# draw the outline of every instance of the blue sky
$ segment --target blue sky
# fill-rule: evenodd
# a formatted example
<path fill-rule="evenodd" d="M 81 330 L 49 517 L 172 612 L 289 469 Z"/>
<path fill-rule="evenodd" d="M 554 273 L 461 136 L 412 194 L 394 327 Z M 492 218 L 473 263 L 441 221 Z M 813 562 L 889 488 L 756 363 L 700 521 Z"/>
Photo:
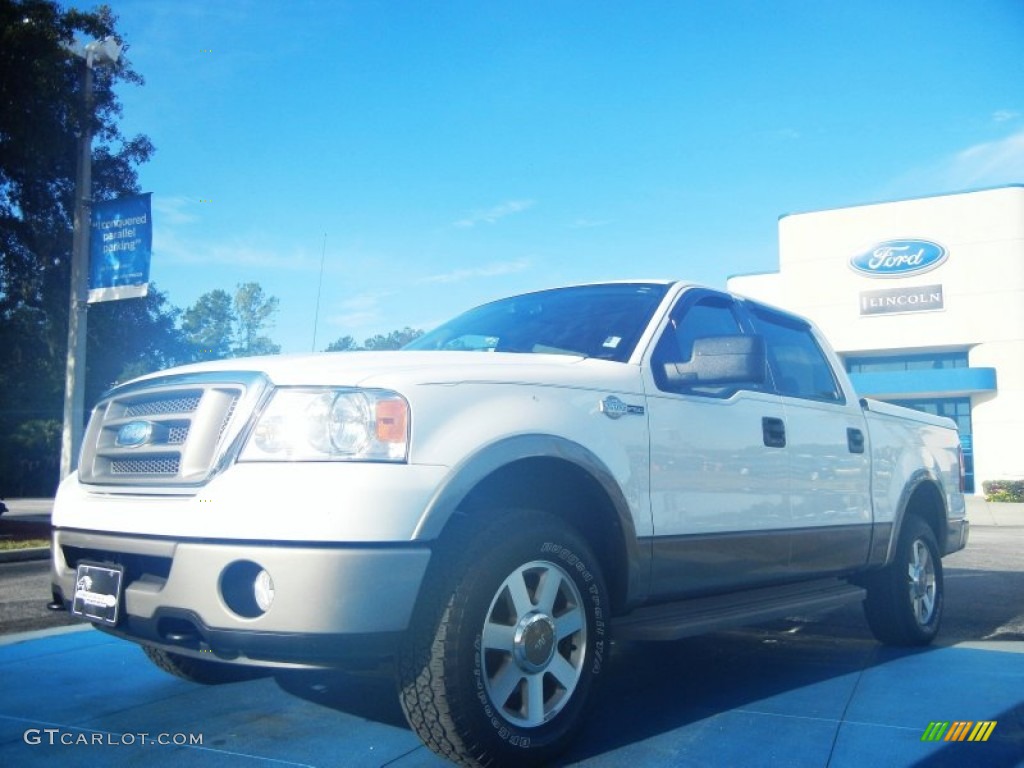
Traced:
<path fill-rule="evenodd" d="M 246 0 L 109 0 L 145 87 L 122 87 L 124 133 L 148 133 L 158 152 L 140 173 L 143 190 L 154 194 L 154 253 L 151 277 L 182 308 L 207 291 L 256 280 L 281 303 L 271 336 L 288 352 L 299 352 L 322 348 L 343 334 L 361 339 L 408 325 L 425 329 L 471 306 L 510 293 L 573 282 L 640 277 L 682 277 L 722 288 L 729 275 L 777 268 L 777 217 L 787 213 L 1024 182 L 1024 4 L 1021 0 L 779 1 L 573 2 Z M 322 254 L 325 269 L 318 322 L 315 311 Z"/>

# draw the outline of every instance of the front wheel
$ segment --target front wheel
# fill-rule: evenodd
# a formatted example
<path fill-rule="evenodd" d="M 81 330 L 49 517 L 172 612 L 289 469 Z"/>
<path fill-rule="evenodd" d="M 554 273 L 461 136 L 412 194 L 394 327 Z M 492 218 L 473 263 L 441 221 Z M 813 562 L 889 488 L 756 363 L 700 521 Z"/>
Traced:
<path fill-rule="evenodd" d="M 879 641 L 887 644 L 905 646 L 920 646 L 929 644 L 937 635 L 944 605 L 944 587 L 942 563 L 933 530 L 918 517 L 910 517 L 906 521 L 898 542 L 894 561 L 876 576 L 868 585 L 868 593 L 864 605 L 867 620 L 872 632 Z"/>
<path fill-rule="evenodd" d="M 528 510 L 497 514 L 495 522 L 471 538 L 459 565 L 434 580 L 434 610 L 420 611 L 398 660 L 400 696 L 409 723 L 429 747 L 446 758 L 467 766 L 524 765 L 548 761 L 567 746 L 581 725 L 585 708 L 607 653 L 608 598 L 597 561 L 584 541 L 568 526 L 549 515 Z"/>

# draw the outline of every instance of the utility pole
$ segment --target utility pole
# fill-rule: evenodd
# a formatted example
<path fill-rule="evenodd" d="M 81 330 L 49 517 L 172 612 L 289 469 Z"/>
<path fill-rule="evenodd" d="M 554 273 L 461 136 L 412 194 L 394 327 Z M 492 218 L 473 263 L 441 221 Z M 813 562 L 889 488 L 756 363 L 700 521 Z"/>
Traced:
<path fill-rule="evenodd" d="M 91 155 L 93 111 L 93 64 L 115 64 L 119 57 L 122 46 L 109 37 L 103 40 L 90 43 L 83 48 L 69 47 L 70 51 L 84 60 L 82 83 L 83 91 L 83 112 L 77 165 L 69 311 L 68 342 L 60 467 L 61 481 L 76 468 L 84 429 L 84 398 L 87 328 L 88 271 L 91 228 Z"/>

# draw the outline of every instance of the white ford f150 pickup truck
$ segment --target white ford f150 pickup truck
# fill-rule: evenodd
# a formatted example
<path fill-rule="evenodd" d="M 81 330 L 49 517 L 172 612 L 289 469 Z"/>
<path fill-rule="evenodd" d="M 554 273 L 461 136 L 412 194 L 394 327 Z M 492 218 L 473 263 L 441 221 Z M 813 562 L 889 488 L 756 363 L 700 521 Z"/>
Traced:
<path fill-rule="evenodd" d="M 390 662 L 409 724 L 431 749 L 463 765 L 517 765 L 547 761 L 571 740 L 609 656 L 611 638 L 667 640 L 862 599 L 872 633 L 886 643 L 924 645 L 936 635 L 944 606 L 942 556 L 965 547 L 967 536 L 958 435 L 951 421 L 857 397 L 835 355 L 812 324 L 798 317 L 740 297 L 684 283 L 644 281 L 568 287 L 500 300 L 465 313 L 401 350 L 223 360 L 152 374 L 112 389 L 94 408 L 77 470 L 60 487 L 53 513 L 53 602 L 113 634 L 141 643 L 152 660 L 169 672 L 203 683 L 234 679 L 256 667 L 325 667 Z"/>

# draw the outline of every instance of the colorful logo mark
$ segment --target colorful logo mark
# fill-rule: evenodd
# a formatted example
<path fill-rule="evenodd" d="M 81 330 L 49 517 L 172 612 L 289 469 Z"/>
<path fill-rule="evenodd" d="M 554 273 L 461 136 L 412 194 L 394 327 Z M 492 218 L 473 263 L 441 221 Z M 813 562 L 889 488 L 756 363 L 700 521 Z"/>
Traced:
<path fill-rule="evenodd" d="M 921 741 L 971 741 L 975 742 L 988 741 L 998 721 L 965 721 L 943 722 L 931 722 L 921 737 Z"/>
<path fill-rule="evenodd" d="M 852 269 L 865 276 L 875 278 L 899 278 L 921 273 L 934 269 L 944 263 L 949 255 L 947 251 L 942 245 L 926 240 L 909 239 L 884 241 L 875 245 L 863 252 L 852 257 L 849 263 Z"/>
<path fill-rule="evenodd" d="M 148 442 L 153 435 L 153 423 L 146 421 L 137 420 L 126 423 L 119 429 L 115 439 L 115 444 L 119 447 L 126 447 L 131 448 L 140 446 Z"/>

